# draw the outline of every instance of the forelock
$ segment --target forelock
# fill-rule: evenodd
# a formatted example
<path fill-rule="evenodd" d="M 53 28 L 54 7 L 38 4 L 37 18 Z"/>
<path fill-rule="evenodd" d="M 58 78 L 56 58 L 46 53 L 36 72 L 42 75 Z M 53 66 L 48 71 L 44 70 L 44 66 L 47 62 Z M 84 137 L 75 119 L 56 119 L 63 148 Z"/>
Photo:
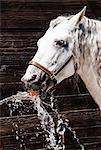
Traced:
<path fill-rule="evenodd" d="M 72 16 L 60 16 L 55 19 L 51 20 L 50 24 L 51 25 L 49 26 L 54 28 L 55 27 L 63 21 L 66 20 L 70 20 L 68 19 L 72 18 Z"/>

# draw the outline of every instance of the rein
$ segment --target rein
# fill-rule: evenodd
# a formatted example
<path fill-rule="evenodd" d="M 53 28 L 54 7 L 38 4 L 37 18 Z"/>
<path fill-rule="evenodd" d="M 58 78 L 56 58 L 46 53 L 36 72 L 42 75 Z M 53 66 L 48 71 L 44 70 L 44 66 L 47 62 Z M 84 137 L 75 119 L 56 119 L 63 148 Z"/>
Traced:
<path fill-rule="evenodd" d="M 44 72 L 49 76 L 52 81 L 54 81 L 55 80 L 56 82 L 56 76 L 69 62 L 73 56 L 70 56 L 68 60 L 66 62 L 58 71 L 54 73 L 50 71 L 46 68 L 40 64 L 36 62 L 31 60 L 29 63 L 29 65 L 33 65 L 38 68 Z"/>

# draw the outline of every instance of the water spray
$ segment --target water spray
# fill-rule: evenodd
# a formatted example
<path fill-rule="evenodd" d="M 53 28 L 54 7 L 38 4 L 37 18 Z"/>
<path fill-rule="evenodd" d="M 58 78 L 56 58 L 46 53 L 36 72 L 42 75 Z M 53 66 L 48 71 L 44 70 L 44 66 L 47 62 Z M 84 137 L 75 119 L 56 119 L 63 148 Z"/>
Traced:
<path fill-rule="evenodd" d="M 13 112 L 17 109 L 20 111 L 19 114 L 20 115 L 24 114 L 23 113 L 23 110 L 19 109 L 19 107 L 23 107 L 24 104 L 23 103 L 24 100 L 29 100 L 32 102 L 30 107 L 29 105 L 28 109 L 25 105 L 26 111 L 30 109 L 31 108 L 34 112 L 35 110 L 37 111 L 37 115 L 40 121 L 41 125 L 41 126 L 45 132 L 46 142 L 47 143 L 46 148 L 54 150 L 63 150 L 67 149 L 66 146 L 67 145 L 69 144 L 65 142 L 66 138 L 66 134 L 67 130 L 72 134 L 72 138 L 75 139 L 80 148 L 78 149 L 84 150 L 84 146 L 81 144 L 80 144 L 79 140 L 76 135 L 76 132 L 72 130 L 70 123 L 71 122 L 67 119 L 64 119 L 59 111 L 58 107 L 56 103 L 57 99 L 55 97 L 53 93 L 51 93 L 50 100 L 50 104 L 46 102 L 46 95 L 43 94 L 44 100 L 39 97 L 41 97 L 38 92 L 35 92 L 29 91 L 29 93 L 27 92 L 20 92 L 17 94 L 5 99 L 1 103 L 1 104 L 5 101 L 6 103 L 9 107 L 10 111 L 10 115 L 13 116 Z M 22 147 L 26 148 L 24 140 L 22 131 L 20 131 L 18 125 L 16 124 L 14 124 L 15 134 L 15 139 L 18 141 L 19 145 L 19 149 Z M 55 112 L 52 114 L 48 112 L 50 111 L 46 109 L 46 106 L 50 108 L 52 111 L 50 112 Z M 56 118 L 54 122 L 53 115 L 55 115 L 55 119 Z M 13 99 L 13 101 L 9 101 L 12 99 Z"/>

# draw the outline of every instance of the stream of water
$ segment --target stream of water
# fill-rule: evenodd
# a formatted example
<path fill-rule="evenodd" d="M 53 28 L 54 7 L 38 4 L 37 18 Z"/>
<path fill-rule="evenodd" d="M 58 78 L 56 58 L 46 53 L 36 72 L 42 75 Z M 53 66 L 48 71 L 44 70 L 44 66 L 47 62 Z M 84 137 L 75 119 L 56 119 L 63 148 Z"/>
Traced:
<path fill-rule="evenodd" d="M 30 100 L 35 103 L 34 104 L 33 110 L 34 108 L 37 112 L 38 119 L 40 120 L 41 126 L 45 132 L 45 135 L 47 143 L 47 148 L 53 150 L 65 150 L 65 134 L 67 128 L 72 134 L 74 139 L 76 139 L 76 140 L 78 144 L 81 148 L 81 150 L 84 150 L 84 146 L 81 144 L 80 144 L 79 140 L 76 136 L 76 132 L 74 131 L 72 131 L 71 127 L 69 125 L 69 121 L 68 119 L 62 120 L 64 119 L 59 116 L 62 116 L 58 113 L 58 109 L 56 107 L 54 110 L 54 100 L 53 96 L 51 97 L 50 98 L 50 105 L 46 103 L 43 102 L 39 96 L 30 96 L 25 92 L 18 92 L 18 94 L 14 95 L 10 96 L 12 97 L 7 98 L 0 102 L 0 105 L 5 102 L 8 104 L 10 111 L 10 116 L 14 115 L 13 114 L 14 109 L 16 109 L 20 106 L 18 105 L 23 105 L 22 99 L 23 100 Z M 48 111 L 45 106 L 46 105 L 48 105 L 55 114 L 57 116 L 58 120 L 57 119 L 57 124 L 55 123 L 53 118 L 51 114 Z M 18 125 L 16 124 L 13 125 L 16 127 L 16 140 L 18 140 L 18 142 L 20 138 L 19 137 L 20 132 L 18 129 L 17 131 Z M 25 145 L 23 141 L 20 141 L 20 146 L 21 147 L 23 147 L 24 146 L 24 150 L 27 148 L 24 145 Z M 20 115 L 22 115 L 21 111 L 20 110 Z M 57 138 L 56 134 L 57 136 L 58 134 L 58 140 Z M 12 104 L 11 102 L 12 99 Z"/>

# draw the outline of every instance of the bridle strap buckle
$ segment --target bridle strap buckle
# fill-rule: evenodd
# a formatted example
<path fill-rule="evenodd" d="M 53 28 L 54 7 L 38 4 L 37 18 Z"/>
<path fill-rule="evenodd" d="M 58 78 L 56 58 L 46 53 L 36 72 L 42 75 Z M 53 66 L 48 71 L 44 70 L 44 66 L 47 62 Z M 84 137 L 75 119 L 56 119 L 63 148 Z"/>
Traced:
<path fill-rule="evenodd" d="M 56 76 L 52 73 L 50 76 L 51 80 L 55 80 L 54 79 L 56 80 Z"/>

